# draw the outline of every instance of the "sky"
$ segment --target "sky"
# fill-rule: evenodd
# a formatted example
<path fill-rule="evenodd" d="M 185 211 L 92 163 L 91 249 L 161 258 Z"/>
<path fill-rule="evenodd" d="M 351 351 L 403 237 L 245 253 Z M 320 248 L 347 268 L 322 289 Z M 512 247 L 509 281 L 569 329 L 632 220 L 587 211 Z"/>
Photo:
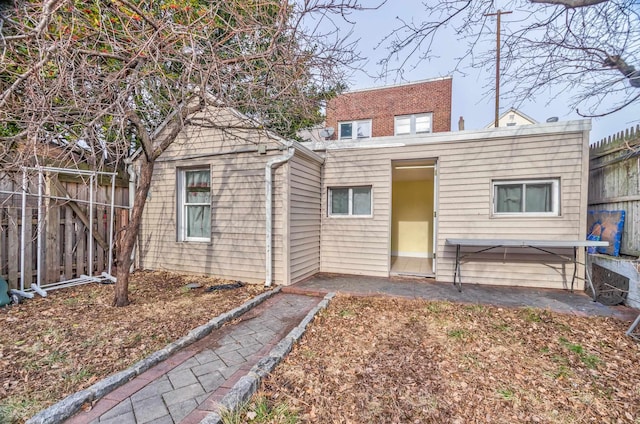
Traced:
<path fill-rule="evenodd" d="M 495 92 L 487 92 L 487 85 L 495 86 L 495 68 L 479 69 L 465 69 L 465 75 L 454 71 L 456 59 L 467 46 L 453 36 L 439 39 L 443 45 L 436 47 L 436 56 L 429 60 L 420 62 L 414 61 L 404 67 L 402 79 L 398 79 L 397 74 L 388 75 L 385 79 L 378 78 L 381 69 L 377 62 L 386 55 L 386 49 L 377 46 L 385 35 L 398 25 L 397 16 L 407 20 L 415 16 L 417 20 L 425 12 L 421 1 L 392 0 L 385 3 L 380 9 L 363 11 L 351 16 L 354 25 L 343 24 L 342 30 L 352 29 L 353 33 L 352 37 L 358 40 L 358 49 L 363 57 L 368 58 L 359 71 L 354 71 L 349 80 L 349 90 L 369 88 L 448 76 L 453 76 L 452 115 L 451 130 L 457 130 L 460 116 L 464 117 L 466 130 L 483 128 L 494 121 L 495 107 Z M 554 99 L 556 92 L 539 94 L 535 100 L 525 100 L 517 109 L 539 122 L 544 122 L 551 117 L 557 117 L 562 120 L 582 119 L 570 105 L 571 92 Z M 640 123 L 640 108 L 637 104 L 611 115 L 599 118 L 592 118 L 592 127 L 590 139 L 592 143 L 636 125 Z M 500 114 L 515 105 L 500 101 Z M 502 19 L 503 35 L 505 28 L 509 23 L 509 15 L 504 15 Z M 495 50 L 495 42 L 486 44 L 487 49 Z"/>

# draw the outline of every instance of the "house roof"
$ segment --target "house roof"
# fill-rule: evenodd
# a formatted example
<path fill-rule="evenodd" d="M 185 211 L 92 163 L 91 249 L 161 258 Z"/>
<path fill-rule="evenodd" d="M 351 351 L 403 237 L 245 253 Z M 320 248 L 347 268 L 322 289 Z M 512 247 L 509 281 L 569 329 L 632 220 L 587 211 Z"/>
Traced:
<path fill-rule="evenodd" d="M 375 87 L 365 88 L 345 91 L 343 94 L 355 93 L 362 92 L 387 89 L 407 86 L 427 83 L 432 82 L 440 81 L 450 79 L 452 79 L 452 76 L 446 76 L 442 77 L 439 77 L 409 82 L 406 82 Z"/>
<path fill-rule="evenodd" d="M 510 138 L 534 135 L 590 131 L 592 122 L 588 119 L 579 120 L 565 121 L 516 126 L 512 127 L 489 128 L 477 130 L 457 131 L 399 136 L 376 137 L 367 139 L 360 139 L 348 141 L 342 140 L 329 140 L 324 142 L 306 143 L 313 151 L 372 148 L 397 147 L 416 145 L 426 145 L 436 143 L 450 143 L 473 142 L 495 138 Z"/>
<path fill-rule="evenodd" d="M 265 128 L 261 129 L 260 123 L 234 108 L 228 107 L 221 107 L 234 115 L 242 120 L 245 120 L 252 123 L 256 127 L 256 131 L 263 131 L 266 136 L 282 146 L 287 148 L 292 147 L 305 156 L 310 159 L 320 163 L 324 162 L 324 158 L 309 148 L 294 140 L 288 140 L 272 131 Z M 133 162 L 137 160 L 143 149 L 140 147 L 128 158 L 128 162 Z M 216 106 L 208 106 L 211 107 L 218 107 Z"/>

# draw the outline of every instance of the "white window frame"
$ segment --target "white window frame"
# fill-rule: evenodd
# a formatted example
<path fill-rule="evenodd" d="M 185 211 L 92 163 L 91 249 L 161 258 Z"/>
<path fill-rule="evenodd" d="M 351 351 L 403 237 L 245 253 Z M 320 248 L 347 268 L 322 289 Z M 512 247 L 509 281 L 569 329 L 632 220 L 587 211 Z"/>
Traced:
<path fill-rule="evenodd" d="M 550 178 L 548 179 L 507 180 L 498 180 L 492 181 L 492 216 L 499 217 L 556 217 L 560 216 L 560 178 Z M 522 200 L 523 204 L 523 209 L 526 204 L 526 184 L 552 184 L 552 210 L 549 212 L 521 212 L 497 212 L 497 187 L 504 185 L 522 185 L 523 192 L 523 196 Z"/>
<path fill-rule="evenodd" d="M 177 186 L 178 196 L 177 215 L 178 230 L 177 228 L 178 241 L 201 242 L 211 242 L 211 235 L 208 237 L 189 237 L 187 234 L 187 215 L 186 210 L 188 206 L 209 206 L 211 213 L 211 192 L 210 195 L 210 203 L 186 203 L 186 173 L 196 171 L 205 171 L 209 172 L 209 190 L 211 190 L 211 170 L 209 166 L 204 167 L 184 168 L 178 170 Z"/>
<path fill-rule="evenodd" d="M 363 119 L 365 120 L 343 121 L 338 122 L 338 138 L 341 140 L 354 140 L 366 138 L 371 138 L 372 134 L 372 119 Z M 358 124 L 362 123 L 368 123 L 369 127 L 369 135 L 365 137 L 357 137 L 357 130 Z M 350 137 L 342 137 L 342 124 L 350 124 L 352 129 L 352 133 Z"/>
<path fill-rule="evenodd" d="M 403 115 L 399 115 L 394 117 L 394 135 L 405 135 L 422 134 L 433 133 L 433 113 L 428 113 L 424 113 Z M 420 117 L 426 117 L 427 115 L 430 119 L 430 127 L 429 131 L 424 131 L 416 132 L 416 119 Z M 410 119 L 410 131 L 408 132 L 398 133 L 398 119 L 406 119 L 408 118 Z"/>
<path fill-rule="evenodd" d="M 373 189 L 371 185 L 360 185 L 358 186 L 349 186 L 347 187 L 343 186 L 329 187 L 328 191 L 327 200 L 328 198 L 327 208 L 328 216 L 334 218 L 369 218 L 373 216 Z M 370 214 L 353 214 L 353 189 L 357 189 L 359 188 L 368 188 L 370 193 Z M 349 189 L 348 202 L 348 214 L 334 214 L 332 210 L 332 199 L 333 191 L 339 189 Z"/>

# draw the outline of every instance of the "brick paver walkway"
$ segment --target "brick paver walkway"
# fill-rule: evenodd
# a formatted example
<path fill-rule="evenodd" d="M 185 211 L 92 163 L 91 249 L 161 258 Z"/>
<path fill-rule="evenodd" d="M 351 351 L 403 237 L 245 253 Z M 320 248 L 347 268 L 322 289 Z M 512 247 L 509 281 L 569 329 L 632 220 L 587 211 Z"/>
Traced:
<path fill-rule="evenodd" d="M 237 322 L 228 324 L 172 356 L 99 400 L 90 411 L 79 413 L 65 422 L 69 424 L 89 423 L 112 424 L 137 424 L 194 423 L 199 422 L 212 411 L 216 410 L 217 403 L 233 386 L 243 376 L 285 336 L 290 330 L 294 328 L 321 299 L 304 295 L 280 293 L 241 316 Z"/>

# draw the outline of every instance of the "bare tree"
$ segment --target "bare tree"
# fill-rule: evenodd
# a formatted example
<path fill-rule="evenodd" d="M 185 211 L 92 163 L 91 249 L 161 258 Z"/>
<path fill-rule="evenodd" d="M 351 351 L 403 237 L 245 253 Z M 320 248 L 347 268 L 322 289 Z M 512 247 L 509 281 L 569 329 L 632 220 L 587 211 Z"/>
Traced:
<path fill-rule="evenodd" d="M 0 154 L 3 169 L 32 161 L 42 149 L 54 146 L 61 162 L 87 161 L 94 169 L 118 165 L 139 148 L 140 173 L 130 220 L 117 253 L 117 278 L 114 306 L 128 305 L 128 271 L 156 161 L 187 125 L 199 125 L 191 117 L 204 108 L 219 107 L 236 108 L 267 127 L 276 128 L 287 136 L 294 133 L 300 123 L 317 120 L 319 104 L 325 92 L 330 91 L 343 80 L 342 70 L 357 59 L 351 45 L 343 41 L 331 26 L 319 25 L 322 20 L 339 19 L 360 8 L 356 0 L 255 0 L 93 0 L 82 2 L 67 0 L 15 1 L 0 9 L 0 135 L 2 142 Z M 296 119 L 289 119 L 291 106 L 295 106 Z"/>
<path fill-rule="evenodd" d="M 583 116 L 606 115 L 638 102 L 640 98 L 640 26 L 640 3 L 636 0 L 511 0 L 501 4 L 501 9 L 514 12 L 503 21 L 502 75 L 505 87 L 503 91 L 512 100 L 521 101 L 551 88 L 557 93 L 574 92 L 573 104 Z M 459 58 L 458 67 L 467 58 L 473 67 L 494 66 L 495 54 L 488 40 L 495 40 L 495 27 L 486 15 L 495 11 L 496 4 L 491 0 L 426 0 L 424 18 L 416 17 L 412 20 L 399 19 L 400 25 L 381 42 L 389 49 L 389 56 L 382 61 L 384 72 L 401 72 L 408 64 L 417 63 L 431 56 L 435 45 L 442 42 L 453 33 L 461 43 L 465 53 Z M 392 66 L 399 58 L 399 66 Z"/>

